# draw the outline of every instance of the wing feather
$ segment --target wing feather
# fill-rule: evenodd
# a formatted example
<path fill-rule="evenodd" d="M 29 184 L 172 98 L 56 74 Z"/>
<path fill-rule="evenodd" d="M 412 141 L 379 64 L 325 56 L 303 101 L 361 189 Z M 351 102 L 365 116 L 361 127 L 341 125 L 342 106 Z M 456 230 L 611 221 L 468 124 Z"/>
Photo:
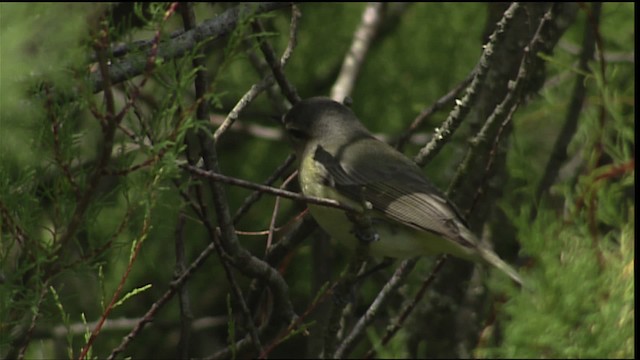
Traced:
<path fill-rule="evenodd" d="M 385 214 L 385 216 L 399 223 L 418 229 L 435 233 L 443 237 L 453 240 L 466 247 L 476 246 L 460 232 L 459 226 L 467 226 L 456 207 L 432 184 L 422 174 L 420 168 L 403 155 L 384 143 L 372 137 L 358 139 L 348 144 L 351 149 L 333 149 L 336 156 L 318 144 L 314 153 L 314 160 L 322 164 L 326 170 L 326 184 L 331 184 L 341 193 L 355 201 L 372 203 L 373 209 Z M 380 149 L 381 145 L 389 149 Z"/>

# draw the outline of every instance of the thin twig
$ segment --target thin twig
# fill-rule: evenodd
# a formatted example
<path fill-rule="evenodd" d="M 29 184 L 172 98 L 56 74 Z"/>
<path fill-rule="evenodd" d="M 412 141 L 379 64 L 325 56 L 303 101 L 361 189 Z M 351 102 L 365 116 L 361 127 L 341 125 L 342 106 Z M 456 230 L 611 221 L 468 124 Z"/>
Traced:
<path fill-rule="evenodd" d="M 264 260 L 273 267 L 277 267 L 287 255 L 305 239 L 307 239 L 311 233 L 317 229 L 317 224 L 314 219 L 310 216 L 307 209 L 302 214 L 297 216 L 296 219 L 302 219 L 292 225 L 291 231 L 283 235 L 277 243 L 271 247 L 266 255 Z M 247 302 L 252 309 L 258 308 L 258 304 L 266 284 L 258 279 L 254 279 L 250 286 L 250 290 L 247 296 Z"/>
<path fill-rule="evenodd" d="M 515 112 L 518 108 L 518 104 L 513 104 L 509 112 L 506 116 L 496 134 L 489 155 L 489 159 L 486 164 L 482 178 L 479 184 L 485 184 L 489 175 L 496 158 L 498 151 L 498 147 L 500 142 L 502 138 L 502 135 L 507 126 L 512 120 L 513 116 Z M 482 193 L 482 185 L 480 185 L 476 191 L 471 201 L 469 207 L 465 211 L 465 216 L 468 216 L 474 209 L 477 204 Z M 448 189 L 452 191 L 452 188 Z"/>
<path fill-rule="evenodd" d="M 466 86 L 470 83 L 474 76 L 475 70 L 473 70 L 466 78 L 447 93 L 434 102 L 430 107 L 426 108 L 415 118 L 411 124 L 402 135 L 400 135 L 396 141 L 396 147 L 401 151 L 407 142 L 421 125 L 430 117 L 435 113 L 453 101 Z"/>
<path fill-rule="evenodd" d="M 53 96 L 48 85 L 45 89 L 46 99 L 45 106 L 47 114 L 51 121 L 52 130 L 54 141 L 53 145 L 54 157 L 57 164 L 62 170 L 62 171 L 73 190 L 77 200 L 80 196 L 80 190 L 73 176 L 69 167 L 69 164 L 64 161 L 62 156 L 60 144 L 60 124 L 54 112 L 53 105 Z"/>
<path fill-rule="evenodd" d="M 589 61 L 592 60 L 596 46 L 595 30 L 589 21 L 585 26 L 583 33 L 582 52 L 581 50 L 578 67 L 582 71 L 578 71 L 577 74 L 569 106 L 568 106 L 564 124 L 560 132 L 557 137 L 544 171 L 535 193 L 535 203 L 539 203 L 542 195 L 547 192 L 557 177 L 560 168 L 567 158 L 567 149 L 569 144 L 575 133 L 586 95 L 586 91 L 585 74 L 589 74 Z M 535 218 L 537 211 L 535 206 L 530 217 Z"/>
<path fill-rule="evenodd" d="M 177 356 L 182 359 L 189 359 L 190 345 L 190 334 L 193 318 L 193 314 L 191 308 L 188 290 L 186 286 L 180 288 L 178 297 L 180 310 L 180 338 L 177 351 Z M 176 259 L 175 272 L 175 279 L 186 270 L 185 259 L 184 228 L 186 220 L 185 215 L 181 210 L 178 215 L 178 219 L 176 227 L 175 240 Z"/>
<path fill-rule="evenodd" d="M 292 3 L 291 8 L 292 12 L 291 16 L 291 20 L 289 30 L 289 40 L 287 46 L 284 51 L 280 59 L 280 65 L 284 68 L 293 53 L 293 51 L 297 45 L 297 35 L 298 33 L 299 21 L 302 15 L 300 10 L 298 6 L 294 3 Z"/>
<path fill-rule="evenodd" d="M 264 36 L 259 36 L 257 39 L 260 48 L 264 56 L 272 71 L 276 81 L 281 89 L 283 94 L 292 105 L 300 101 L 300 97 L 295 88 L 287 79 L 283 71 L 283 66 L 279 59 L 277 59 L 273 49 Z M 265 32 L 260 20 L 256 19 L 251 24 L 253 30 L 256 35 L 259 35 Z"/>
<path fill-rule="evenodd" d="M 143 317 L 139 320 L 133 328 L 122 340 L 118 347 L 114 348 L 108 358 L 108 359 L 112 360 L 119 354 L 124 351 L 131 341 L 143 330 L 145 326 L 153 320 L 157 312 L 167 303 L 192 275 L 204 262 L 213 251 L 215 251 L 215 246 L 212 241 L 180 276 L 169 284 L 169 289 L 154 303 L 150 307 Z"/>
<path fill-rule="evenodd" d="M 284 134 L 281 128 L 277 127 L 259 125 L 254 123 L 240 122 L 235 121 L 227 130 L 245 134 L 262 139 L 267 140 L 281 142 L 284 138 Z M 210 118 L 210 123 L 215 126 L 219 126 L 223 124 L 226 118 L 218 115 L 212 115 Z"/>
<path fill-rule="evenodd" d="M 59 241 L 60 246 L 56 255 L 61 255 L 62 250 L 67 249 L 67 244 L 75 234 L 81 224 L 92 197 L 102 177 L 103 171 L 107 166 L 110 160 L 114 141 L 115 130 L 117 126 L 115 103 L 112 86 L 110 79 L 110 69 L 105 48 L 108 48 L 109 40 L 109 34 L 106 22 L 105 21 L 95 44 L 95 48 L 99 59 L 98 64 L 104 80 L 104 95 L 106 110 L 105 115 L 100 115 L 103 137 L 103 142 L 98 159 L 93 172 L 84 191 L 78 200 L 71 219 Z"/>
<path fill-rule="evenodd" d="M 273 75 L 266 75 L 258 84 L 254 84 L 233 108 L 227 117 L 213 135 L 214 142 L 217 143 L 221 135 L 237 120 L 240 113 L 250 103 L 263 91 L 269 88 L 273 85 L 274 79 Z M 289 28 L 289 41 L 285 50 L 280 59 L 279 67 L 282 70 L 289 60 L 297 43 L 298 23 L 301 15 L 300 10 L 294 3 L 291 7 L 291 25 Z"/>
<path fill-rule="evenodd" d="M 188 164 L 180 164 L 179 167 L 190 172 L 195 175 L 213 180 L 247 188 L 295 200 L 304 201 L 312 204 L 321 205 L 358 213 L 360 210 L 341 203 L 335 200 L 308 196 L 280 189 L 259 184 L 236 178 L 230 177 L 211 171 L 206 171 Z"/>
<path fill-rule="evenodd" d="M 90 322 L 78 322 L 67 325 L 61 324 L 55 326 L 51 328 L 46 328 L 36 327 L 33 334 L 33 339 L 63 339 L 70 334 L 74 336 L 81 336 L 85 334 L 87 327 L 91 328 L 95 327 L 98 321 Z M 144 318 L 116 318 L 108 319 L 102 327 L 102 333 L 108 332 L 121 333 L 124 331 L 129 331 L 137 325 Z M 222 316 L 207 316 L 192 320 L 190 328 L 190 331 L 195 332 L 203 331 L 218 327 L 224 327 L 228 322 L 228 317 L 224 315 Z M 175 321 L 153 321 L 154 327 L 163 331 L 171 331 L 182 324 Z"/>
<path fill-rule="evenodd" d="M 270 222 L 269 227 L 266 245 L 265 248 L 265 256 L 268 252 L 272 245 L 273 235 L 275 231 L 275 224 L 277 216 L 280 206 L 280 197 L 276 196 L 275 205 L 274 203 L 274 208 Z M 297 172 L 290 175 L 282 184 L 279 189 L 283 189 L 297 176 Z"/>
<path fill-rule="evenodd" d="M 218 236 L 212 236 L 213 240 L 217 243 L 216 249 L 221 260 L 221 264 L 223 268 L 228 281 L 243 314 L 245 326 L 248 328 L 253 344 L 257 350 L 261 350 L 262 348 L 257 330 L 252 320 L 251 313 L 247 306 L 242 292 L 228 263 L 225 258 L 228 253 L 228 247 L 223 247 L 222 242 L 217 242 Z M 200 55 L 193 58 L 193 68 L 197 69 L 194 81 L 197 107 L 196 114 L 198 120 L 207 120 L 209 117 L 209 110 L 208 103 L 204 101 L 208 88 L 207 72 L 204 60 Z M 215 149 L 215 144 L 206 132 L 200 129 L 197 134 L 200 143 L 200 147 L 205 165 L 206 169 L 213 169 L 217 168 L 217 163 Z M 220 216 L 220 211 L 226 212 L 223 216 L 228 217 L 228 206 L 216 184 L 209 182 L 216 211 Z M 195 13 L 193 8 L 193 4 L 187 3 L 182 12 L 185 29 L 194 29 L 196 25 Z M 221 221 L 220 227 L 224 229 L 222 240 L 229 239 L 225 237 L 233 226 L 225 221 Z M 209 225 L 209 232 L 213 234 L 216 231 Z M 204 41 L 204 39 L 196 37 L 196 41 Z M 202 205 L 204 202 L 201 196 L 199 200 Z M 198 53 L 202 53 L 201 49 Z"/>
<path fill-rule="evenodd" d="M 217 143 L 222 134 L 238 119 L 240 112 L 254 100 L 260 93 L 269 88 L 274 84 L 274 75 L 267 75 L 258 83 L 253 85 L 249 90 L 238 102 L 215 132 L 213 137 L 214 139 L 214 143 Z M 289 39 L 288 44 L 280 60 L 280 66 L 281 70 L 285 66 L 292 54 L 297 42 L 297 36 L 299 19 L 301 15 L 299 8 L 294 4 L 292 4 L 292 12 Z"/>
<path fill-rule="evenodd" d="M 21 226 L 16 222 L 11 215 L 11 213 L 5 204 L 0 198 L 0 219 L 2 222 L 2 229 L 8 229 L 15 239 L 15 240 L 20 247 L 27 251 L 31 250 L 31 245 L 38 245 L 43 246 L 37 241 L 31 241 L 27 234 Z M 42 247 L 39 249 L 44 250 Z M 31 257 L 34 254 L 30 254 Z"/>
<path fill-rule="evenodd" d="M 152 72 L 156 66 L 156 60 L 158 56 L 160 38 L 163 32 L 163 27 L 176 11 L 179 4 L 178 2 L 173 2 L 168 7 L 164 14 L 163 18 L 159 25 L 158 29 L 156 29 L 152 45 L 146 60 L 143 71 L 143 76 L 138 85 L 133 87 L 133 91 L 128 98 L 125 104 L 115 118 L 118 125 L 131 108 L 138 98 L 142 89 L 150 78 Z"/>
<path fill-rule="evenodd" d="M 349 299 L 352 292 L 353 288 L 357 281 L 359 273 L 365 268 L 368 251 L 368 243 L 362 241 L 358 241 L 357 249 L 347 268 L 335 285 L 333 297 L 334 302 L 329 316 L 328 325 L 325 331 L 324 340 L 323 356 L 326 358 L 336 358 L 335 354 L 338 347 L 338 342 L 340 335 L 344 330 L 345 317 L 348 315 L 349 307 Z"/>
<path fill-rule="evenodd" d="M 435 277 L 445 263 L 448 256 L 446 255 L 441 255 L 438 259 L 434 268 L 429 275 L 423 282 L 421 287 L 414 297 L 411 303 L 404 308 L 401 314 L 396 321 L 392 321 L 392 325 L 388 327 L 386 332 L 381 341 L 380 346 L 385 346 L 388 342 L 402 326 L 409 315 L 424 295 L 426 291 L 435 278 Z M 375 350 L 371 348 L 363 358 L 368 359 L 373 357 Z"/>
<path fill-rule="evenodd" d="M 218 142 L 220 138 L 230 126 L 232 126 L 239 116 L 241 111 L 247 106 L 264 90 L 273 85 L 274 81 L 273 76 L 267 76 L 257 83 L 251 86 L 251 88 L 241 98 L 230 112 L 222 123 L 216 130 L 213 136 L 214 143 Z"/>
<path fill-rule="evenodd" d="M 635 51 L 633 50 L 626 52 L 606 52 L 601 55 L 598 49 L 596 49 L 595 56 L 600 59 L 603 60 L 607 63 L 635 63 Z M 559 48 L 565 51 L 571 55 L 579 56 L 582 52 L 583 48 L 571 42 L 561 39 L 558 43 Z"/>
<path fill-rule="evenodd" d="M 23 344 L 19 349 L 17 358 L 21 360 L 23 359 L 28 345 L 33 335 L 33 334 L 37 320 L 42 313 L 41 308 L 42 302 L 44 298 L 49 291 L 49 280 L 47 279 L 41 284 L 42 288 L 39 295 L 36 303 L 30 308 L 33 313 L 32 315 L 30 324 L 24 335 Z"/>
<path fill-rule="evenodd" d="M 133 266 L 140 252 L 142 244 L 147 236 L 151 226 L 150 221 L 150 210 L 147 210 L 147 213 L 143 221 L 143 224 L 140 235 L 131 255 L 126 269 L 120 280 L 116 289 L 113 294 L 109 303 L 106 307 L 101 316 L 100 319 L 94 328 L 85 346 L 84 346 L 78 359 L 80 360 L 84 359 L 87 355 L 112 310 L 114 309 L 126 282 L 133 268 Z M 156 195 L 152 192 L 152 200 Z"/>
<path fill-rule="evenodd" d="M 305 310 L 296 321 L 296 322 L 280 333 L 265 350 L 259 357 L 263 359 L 266 359 L 269 353 L 289 335 L 294 329 L 300 325 L 305 318 L 309 315 L 321 304 L 328 299 L 330 295 L 333 295 L 335 290 L 338 285 L 337 281 L 330 286 L 326 286 L 321 289 L 312 302 Z"/>
<path fill-rule="evenodd" d="M 370 325 L 386 300 L 403 282 L 414 267 L 418 260 L 418 258 L 403 261 L 382 289 L 378 294 L 365 313 L 352 328 L 349 334 L 338 347 L 334 355 L 335 358 L 343 358 L 348 355 L 351 350 L 368 325 Z"/>
<path fill-rule="evenodd" d="M 234 224 L 238 224 L 237 223 L 240 219 L 249 209 L 253 204 L 259 200 L 264 192 L 256 189 L 250 196 L 246 198 L 244 202 L 236 212 L 233 218 Z M 274 183 L 289 167 L 295 160 L 295 155 L 289 155 L 285 160 L 263 184 L 263 185 L 268 186 Z"/>

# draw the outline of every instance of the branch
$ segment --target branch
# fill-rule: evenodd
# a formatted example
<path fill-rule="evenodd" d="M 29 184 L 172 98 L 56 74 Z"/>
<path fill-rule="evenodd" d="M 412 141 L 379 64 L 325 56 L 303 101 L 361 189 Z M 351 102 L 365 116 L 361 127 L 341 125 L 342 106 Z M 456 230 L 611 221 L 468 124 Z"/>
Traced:
<path fill-rule="evenodd" d="M 113 359 L 126 348 L 131 341 L 142 331 L 147 324 L 153 321 L 157 312 L 167 303 L 192 275 L 204 262 L 213 251 L 215 251 L 215 246 L 212 241 L 201 253 L 191 265 L 175 280 L 169 284 L 169 289 L 154 303 L 151 306 L 144 316 L 140 319 L 129 333 L 129 334 L 125 336 L 119 346 L 113 349 L 108 359 Z"/>
<path fill-rule="evenodd" d="M 274 50 L 264 37 L 258 37 L 257 39 L 260 48 L 265 58 L 271 69 L 276 81 L 278 84 L 283 94 L 292 105 L 300 101 L 300 97 L 295 88 L 286 78 L 283 71 L 283 65 L 280 60 L 276 58 Z M 258 18 L 251 23 L 255 35 L 259 35 L 265 32 L 265 31 Z"/>
<path fill-rule="evenodd" d="M 246 198 L 244 202 L 236 212 L 233 219 L 235 225 L 243 215 L 248 211 L 251 206 L 261 198 L 263 192 L 256 189 L 256 191 Z M 268 186 L 274 183 L 289 167 L 295 160 L 295 155 L 290 155 L 274 172 L 264 183 L 265 186 Z"/>
<path fill-rule="evenodd" d="M 227 176 L 211 171 L 206 171 L 188 164 L 180 164 L 179 167 L 197 176 L 209 179 L 247 188 L 295 200 L 303 201 L 308 203 L 326 206 L 357 213 L 361 211 L 347 205 L 342 204 L 335 200 L 316 197 L 307 196 L 281 189 L 254 183 L 244 180 Z"/>
<path fill-rule="evenodd" d="M 178 297 L 180 312 L 180 339 L 178 345 L 177 353 L 181 359 L 189 359 L 190 341 L 191 330 L 193 318 L 193 313 L 191 309 L 189 294 L 186 287 L 181 287 L 179 291 L 179 297 Z M 182 210 L 178 214 L 175 236 L 175 243 L 176 261 L 174 273 L 176 278 L 186 270 L 185 261 L 184 226 L 187 218 Z"/>
<path fill-rule="evenodd" d="M 265 257 L 265 261 L 273 267 L 277 267 L 288 254 L 297 246 L 306 239 L 318 228 L 317 224 L 306 210 L 300 221 L 294 222 L 291 230 L 282 236 L 276 244 L 269 249 Z M 247 296 L 247 302 L 251 308 L 257 308 L 260 297 L 264 289 L 265 285 L 254 278 L 250 286 L 250 290 Z"/>
<path fill-rule="evenodd" d="M 214 139 L 214 143 L 217 143 L 222 134 L 238 119 L 240 112 L 250 104 L 260 93 L 273 85 L 274 79 L 273 75 L 267 75 L 258 83 L 253 85 L 249 90 L 238 102 L 215 132 L 213 137 Z M 292 5 L 292 13 L 290 29 L 289 42 L 280 60 L 280 69 L 284 68 L 291 55 L 297 43 L 297 38 L 298 24 L 301 13 L 296 5 Z"/>
<path fill-rule="evenodd" d="M 248 329 L 253 343 L 257 350 L 262 350 L 258 332 L 254 325 L 250 311 L 247 306 L 242 292 L 228 263 L 225 258 L 230 253 L 235 256 L 239 251 L 222 245 L 223 241 L 227 243 L 233 242 L 233 238 L 228 236 L 229 230 L 233 230 L 233 226 L 223 218 L 229 213 L 228 205 L 220 188 L 214 182 L 209 182 L 222 234 L 221 239 L 218 240 L 217 232 L 207 219 L 203 219 L 206 227 L 215 245 L 228 281 L 233 291 L 244 317 L 245 325 Z M 204 100 L 208 90 L 207 69 L 204 61 L 202 49 L 199 48 L 197 56 L 193 58 L 193 68 L 197 69 L 194 83 L 197 107 L 196 114 L 199 120 L 209 120 L 209 109 L 208 102 Z M 201 129 L 197 133 L 204 165 L 208 169 L 216 169 L 218 165 L 215 147 L 215 143 L 207 132 Z M 189 30 L 196 28 L 196 19 L 193 4 L 189 3 L 182 10 L 184 27 Z M 199 200 L 202 206 L 205 202 L 200 190 Z M 203 38 L 195 38 L 199 42 Z M 207 216 L 207 210 L 202 213 Z M 222 217 L 221 212 L 226 212 Z"/>
<path fill-rule="evenodd" d="M 396 321 L 393 321 L 391 326 L 387 328 L 387 331 L 381 341 L 381 346 L 386 345 L 389 341 L 401 327 L 420 300 L 421 300 L 429 286 L 434 281 L 435 277 L 445 263 L 448 256 L 446 255 L 441 255 L 438 259 L 433 269 L 428 277 L 423 282 L 421 287 L 414 297 L 411 303 L 404 308 L 401 314 Z M 369 359 L 373 357 L 374 352 L 373 348 L 365 354 L 364 358 Z"/>
<path fill-rule="evenodd" d="M 104 95 L 106 110 L 106 114 L 100 115 L 100 121 L 102 128 L 103 142 L 97 162 L 94 170 L 83 193 L 79 197 L 71 219 L 68 224 L 66 230 L 59 240 L 59 248 L 56 252 L 58 256 L 62 253 L 70 239 L 74 236 L 82 221 L 91 199 L 102 177 L 103 170 L 105 169 L 110 161 L 113 147 L 115 132 L 117 125 L 115 103 L 112 87 L 111 74 L 111 69 L 108 65 L 108 61 L 106 51 L 109 45 L 109 34 L 106 22 L 99 33 L 94 45 L 98 56 L 99 70 L 102 77 L 106 79 L 104 83 Z"/>
<path fill-rule="evenodd" d="M 457 129 L 469 112 L 471 108 L 476 101 L 480 92 L 480 89 L 495 59 L 496 47 L 502 46 L 502 42 L 505 37 L 506 31 L 520 5 L 514 1 L 504 13 L 502 19 L 497 23 L 496 28 L 489 38 L 489 42 L 485 45 L 473 79 L 470 85 L 466 89 L 464 97 L 460 100 L 456 100 L 456 105 L 440 128 L 436 128 L 434 136 L 428 144 L 419 151 L 414 160 L 419 166 L 423 166 L 438 154 L 444 145 Z"/>
<path fill-rule="evenodd" d="M 296 4 L 291 4 L 291 10 L 292 10 L 290 27 L 289 38 L 288 44 L 280 59 L 280 63 L 283 68 L 286 64 L 291 56 L 294 50 L 297 45 L 297 37 L 298 31 L 299 21 L 302 15 L 299 8 Z"/>
<path fill-rule="evenodd" d="M 125 271 L 120 280 L 116 289 L 113 294 L 109 303 L 106 307 L 88 339 L 86 344 L 82 349 L 81 353 L 78 358 L 79 360 L 83 360 L 87 355 L 112 310 L 115 308 L 125 284 L 140 253 L 141 247 L 148 235 L 151 225 L 150 219 L 151 213 L 147 208 L 140 235 L 138 239 L 134 240 L 135 246 L 132 251 Z M 151 202 L 155 202 L 155 194 L 151 192 Z"/>
<path fill-rule="evenodd" d="M 30 324 L 26 330 L 23 339 L 22 343 L 19 349 L 17 358 L 21 360 L 23 359 L 28 345 L 33 336 L 33 334 L 37 320 L 41 316 L 42 312 L 42 303 L 46 295 L 49 291 L 49 281 L 47 278 L 44 282 L 36 303 L 32 305 L 31 309 L 32 313 Z M 6 357 L 10 358 L 11 354 Z"/>
<path fill-rule="evenodd" d="M 534 199 L 535 203 L 539 203 L 543 193 L 546 193 L 553 183 L 557 176 L 560 168 L 567 158 L 567 148 L 577 128 L 578 121 L 584 102 L 586 94 L 585 74 L 590 73 L 588 62 L 593 59 L 596 46 L 595 30 L 590 22 L 586 22 L 584 27 L 582 50 L 580 56 L 578 68 L 581 70 L 577 74 L 573 91 L 563 127 L 557 137 L 542 177 L 536 191 Z M 530 216 L 534 219 L 537 212 L 535 206 Z"/>
<path fill-rule="evenodd" d="M 466 78 L 447 93 L 440 98 L 433 104 L 429 107 L 425 109 L 415 118 L 411 124 L 405 131 L 396 141 L 396 146 L 401 152 L 402 149 L 411 138 L 417 129 L 431 116 L 436 112 L 454 100 L 458 95 L 471 81 L 474 77 L 475 71 L 474 69 Z"/>
<path fill-rule="evenodd" d="M 263 261 L 255 257 L 240 244 L 234 228 L 224 188 L 210 176 L 209 183 L 220 234 L 219 239 L 222 248 L 226 253 L 234 266 L 247 276 L 259 278 L 267 283 L 271 290 L 274 300 L 274 315 L 277 320 L 291 324 L 297 317 L 294 311 L 289 295 L 289 287 L 278 271 Z M 211 136 L 201 131 L 199 135 L 201 152 L 205 168 L 210 171 L 204 171 L 190 165 L 182 165 L 181 167 L 188 168 L 192 171 L 219 175 L 219 168 L 216 149 Z M 210 233 L 213 229 L 209 217 L 202 219 Z M 244 304 L 243 300 L 239 298 L 240 304 Z M 213 241 L 218 241 L 217 235 Z M 253 346 L 260 346 L 254 342 Z M 250 322 L 251 318 L 245 319 Z M 248 327 L 253 328 L 251 323 Z"/>
<path fill-rule="evenodd" d="M 352 93 L 354 84 L 369 48 L 376 34 L 381 23 L 384 3 L 372 2 L 367 5 L 362 15 L 361 23 L 354 34 L 353 40 L 350 48 L 344 60 L 338 77 L 332 88 L 330 97 L 334 100 L 341 102 Z"/>
<path fill-rule="evenodd" d="M 83 336 L 88 328 L 96 327 L 98 320 L 87 323 L 79 322 L 67 325 L 62 324 L 54 326 L 53 328 L 44 328 L 36 327 L 33 334 L 33 339 L 63 339 L 70 334 L 74 336 Z M 143 318 L 117 318 L 107 320 L 102 327 L 102 332 L 116 332 L 129 331 L 143 321 Z M 225 326 L 228 322 L 228 318 L 225 314 L 224 316 L 211 316 L 194 319 L 190 325 L 190 331 L 194 332 L 208 330 L 212 328 Z M 171 331 L 179 324 L 174 321 L 165 322 L 154 320 L 152 326 L 163 331 Z"/>
<path fill-rule="evenodd" d="M 635 63 L 635 52 L 633 49 L 629 52 L 604 52 L 601 57 L 599 49 L 596 48 L 595 57 L 601 58 L 603 60 L 607 63 Z M 559 40 L 558 46 L 563 50 L 572 55 L 580 56 L 584 48 L 577 45 L 571 42 L 564 40 Z"/>
<path fill-rule="evenodd" d="M 274 81 L 273 76 L 267 76 L 257 83 L 251 86 L 251 87 L 242 97 L 230 112 L 225 119 L 216 130 L 213 136 L 214 142 L 217 143 L 222 135 L 226 132 L 228 128 L 232 126 L 239 116 L 241 111 L 247 106 L 261 93 L 269 87 L 273 85 Z"/>
<path fill-rule="evenodd" d="M 490 130 L 501 124 L 499 121 L 504 118 L 504 122 L 508 122 L 522 100 L 522 93 L 530 73 L 533 58 L 544 44 L 540 34 L 550 25 L 554 14 L 554 7 L 552 6 L 543 16 L 539 23 L 536 31 L 528 45 L 525 47 L 523 56 L 519 66 L 517 75 L 515 80 L 509 82 L 508 87 L 508 92 L 502 101 L 496 106 L 494 110 L 484 123 L 481 129 L 471 141 L 465 157 L 461 163 L 456 174 L 450 184 L 448 192 L 450 192 L 457 187 L 465 176 L 466 170 L 469 166 L 480 144 L 487 141 Z M 499 139 L 499 133 L 496 139 Z"/>
<path fill-rule="evenodd" d="M 376 315 L 386 300 L 403 282 L 414 267 L 418 260 L 418 258 L 408 260 L 404 260 L 378 294 L 365 313 L 354 326 L 350 333 L 338 347 L 334 355 L 334 358 L 343 358 L 348 355 L 350 351 L 364 331 L 368 325 L 370 325 Z"/>
<path fill-rule="evenodd" d="M 201 43 L 198 39 L 207 39 L 207 41 L 214 41 L 226 35 L 235 28 L 239 20 L 248 13 L 258 14 L 272 11 L 283 7 L 290 6 L 291 3 L 267 2 L 256 4 L 242 4 L 226 11 L 213 19 L 207 20 L 198 26 L 159 44 L 158 51 L 158 59 L 164 62 L 184 56 Z M 135 48 L 128 50 L 129 54 L 121 59 L 111 59 L 110 72 L 111 85 L 120 83 L 143 73 L 147 63 L 148 53 L 151 46 L 149 41 L 145 41 Z M 103 75 L 98 71 L 94 71 L 88 76 L 94 93 L 102 91 L 105 86 Z"/>
<path fill-rule="evenodd" d="M 350 309 L 348 300 L 353 291 L 353 287 L 356 283 L 358 279 L 358 274 L 363 270 L 366 263 L 366 257 L 368 253 L 368 244 L 363 241 L 358 241 L 358 243 L 355 254 L 349 263 L 348 267 L 335 284 L 333 296 L 334 302 L 329 316 L 328 325 L 325 331 L 324 338 L 323 358 L 338 358 L 336 354 L 338 339 L 343 330 L 344 319 Z"/>

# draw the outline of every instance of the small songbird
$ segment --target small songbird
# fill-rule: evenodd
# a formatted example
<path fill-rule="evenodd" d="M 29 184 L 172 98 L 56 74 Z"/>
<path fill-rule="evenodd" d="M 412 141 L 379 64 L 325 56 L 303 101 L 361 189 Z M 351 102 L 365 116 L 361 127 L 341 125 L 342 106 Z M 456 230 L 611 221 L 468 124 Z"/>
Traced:
<path fill-rule="evenodd" d="M 502 260 L 490 249 L 483 245 L 469 229 L 457 209 L 424 175 L 416 164 L 397 150 L 372 136 L 349 108 L 326 97 L 315 97 L 298 102 L 283 116 L 283 124 L 296 152 L 299 163 L 298 175 L 301 188 L 304 195 L 333 199 L 369 219 L 375 235 L 367 245 L 370 255 L 404 258 L 445 253 L 469 260 L 483 261 L 501 270 L 521 285 L 523 280 L 514 269 Z M 359 241 L 366 241 L 353 219 L 353 214 L 339 209 L 309 204 L 310 212 L 322 228 L 335 240 L 355 250 Z"/>

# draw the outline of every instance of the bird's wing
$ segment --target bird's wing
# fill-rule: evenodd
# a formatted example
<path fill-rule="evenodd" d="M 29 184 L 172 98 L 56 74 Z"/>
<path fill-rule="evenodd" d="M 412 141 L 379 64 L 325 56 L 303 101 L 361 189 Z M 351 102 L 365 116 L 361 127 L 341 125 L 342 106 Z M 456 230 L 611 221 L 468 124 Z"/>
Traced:
<path fill-rule="evenodd" d="M 419 168 L 410 160 L 394 149 L 374 138 L 367 138 L 348 144 L 352 148 L 329 152 L 321 146 L 317 146 L 313 155 L 315 161 L 321 163 L 326 170 L 324 183 L 333 187 L 342 194 L 362 204 L 365 201 L 370 203 L 374 209 L 385 214 L 385 216 L 399 223 L 422 230 L 431 232 L 454 241 L 465 247 L 475 247 L 474 239 L 470 239 L 460 228 L 466 226 L 462 217 L 453 204 L 433 185 L 423 176 Z M 388 147 L 386 151 L 379 146 Z"/>

